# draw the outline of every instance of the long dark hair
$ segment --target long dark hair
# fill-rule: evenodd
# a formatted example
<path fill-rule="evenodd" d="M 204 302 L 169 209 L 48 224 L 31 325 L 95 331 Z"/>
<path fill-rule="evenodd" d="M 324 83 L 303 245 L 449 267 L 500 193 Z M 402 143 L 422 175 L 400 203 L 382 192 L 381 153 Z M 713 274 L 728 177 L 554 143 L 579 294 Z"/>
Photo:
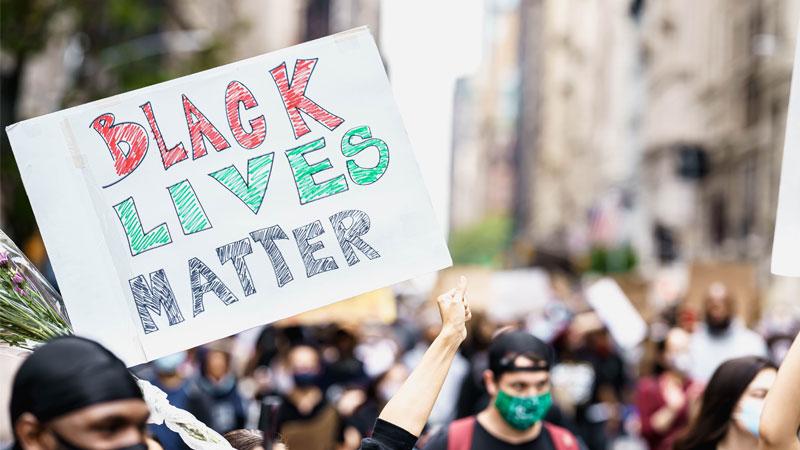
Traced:
<path fill-rule="evenodd" d="M 771 362 L 761 357 L 749 356 L 726 361 L 717 368 L 705 389 L 701 402 L 701 408 L 699 413 L 683 436 L 677 440 L 673 448 L 675 450 L 714 450 L 727 433 L 730 426 L 734 409 L 748 386 L 761 370 L 775 367 Z"/>

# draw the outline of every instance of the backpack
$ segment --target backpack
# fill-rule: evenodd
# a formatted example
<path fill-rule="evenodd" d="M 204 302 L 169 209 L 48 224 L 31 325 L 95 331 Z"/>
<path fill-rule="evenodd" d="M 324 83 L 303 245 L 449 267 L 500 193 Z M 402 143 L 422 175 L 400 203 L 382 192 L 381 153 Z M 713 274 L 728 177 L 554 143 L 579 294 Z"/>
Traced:
<path fill-rule="evenodd" d="M 470 416 L 465 418 L 454 421 L 449 425 L 447 435 L 447 450 L 469 450 L 471 449 L 476 420 L 476 416 Z M 568 430 L 545 421 L 543 421 L 544 430 L 548 432 L 555 446 L 556 450 L 579 450 L 580 448 L 578 441 Z"/>

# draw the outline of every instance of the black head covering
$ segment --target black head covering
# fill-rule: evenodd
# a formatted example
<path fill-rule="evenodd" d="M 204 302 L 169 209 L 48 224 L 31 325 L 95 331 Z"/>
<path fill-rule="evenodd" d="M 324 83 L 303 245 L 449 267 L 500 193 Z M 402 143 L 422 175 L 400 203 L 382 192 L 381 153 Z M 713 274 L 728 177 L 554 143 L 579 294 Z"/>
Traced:
<path fill-rule="evenodd" d="M 525 331 L 516 330 L 506 332 L 496 337 L 489 346 L 489 369 L 493 372 L 495 377 L 499 378 L 503 373 L 518 371 L 549 371 L 554 362 L 554 352 L 549 345 Z M 516 360 L 519 356 L 523 356 L 534 361 L 534 366 L 516 366 Z"/>
<path fill-rule="evenodd" d="M 96 404 L 125 399 L 143 399 L 143 394 L 123 362 L 102 345 L 88 339 L 72 336 L 56 338 L 36 349 L 21 365 L 14 379 L 10 410 L 13 425 L 24 411 L 31 413 L 42 423 L 76 410 Z"/>

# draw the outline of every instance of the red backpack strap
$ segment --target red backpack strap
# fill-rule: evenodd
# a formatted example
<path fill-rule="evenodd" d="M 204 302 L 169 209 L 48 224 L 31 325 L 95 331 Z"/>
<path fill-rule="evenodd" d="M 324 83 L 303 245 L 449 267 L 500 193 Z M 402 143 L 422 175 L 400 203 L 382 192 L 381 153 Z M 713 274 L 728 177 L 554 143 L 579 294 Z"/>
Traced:
<path fill-rule="evenodd" d="M 579 450 L 579 446 L 577 438 L 572 433 L 566 429 L 545 421 L 542 421 L 544 427 L 550 435 L 556 450 Z"/>
<path fill-rule="evenodd" d="M 476 420 L 476 416 L 470 416 L 451 422 L 448 427 L 447 442 L 447 450 L 470 450 L 472 446 L 472 443 Z"/>

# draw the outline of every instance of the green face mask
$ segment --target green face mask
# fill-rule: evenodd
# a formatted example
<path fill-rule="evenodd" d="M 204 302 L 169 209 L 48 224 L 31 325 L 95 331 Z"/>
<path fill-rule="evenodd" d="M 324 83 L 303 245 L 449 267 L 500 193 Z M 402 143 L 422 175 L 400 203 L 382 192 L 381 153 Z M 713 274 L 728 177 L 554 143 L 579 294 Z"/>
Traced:
<path fill-rule="evenodd" d="M 500 390 L 494 404 L 506 422 L 512 427 L 518 430 L 524 430 L 531 427 L 543 418 L 552 405 L 552 397 L 550 392 L 534 396 L 526 397 L 519 397 L 511 396 Z"/>

